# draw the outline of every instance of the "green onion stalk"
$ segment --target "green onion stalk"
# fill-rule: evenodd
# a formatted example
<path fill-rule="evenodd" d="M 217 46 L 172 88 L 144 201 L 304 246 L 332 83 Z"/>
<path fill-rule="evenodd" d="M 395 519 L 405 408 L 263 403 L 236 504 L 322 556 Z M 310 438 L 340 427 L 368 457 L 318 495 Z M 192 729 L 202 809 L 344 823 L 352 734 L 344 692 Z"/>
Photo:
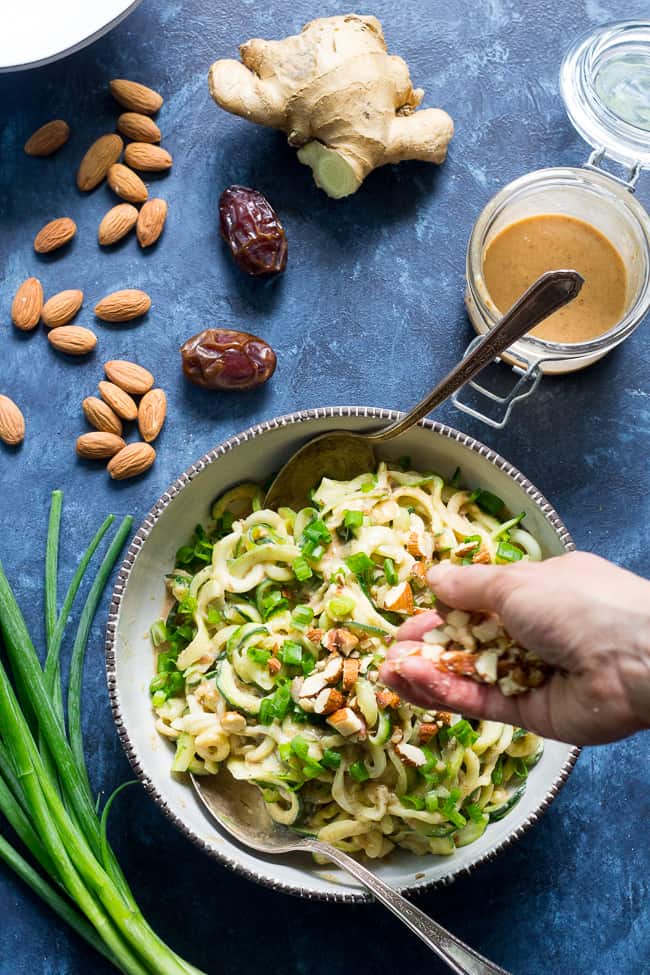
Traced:
<path fill-rule="evenodd" d="M 57 591 L 62 492 L 54 491 L 52 497 L 45 561 L 45 662 L 42 666 L 13 592 L 0 562 L 0 632 L 9 668 L 0 659 L 0 813 L 42 871 L 36 870 L 0 832 L 0 858 L 69 925 L 119 970 L 130 975 L 200 975 L 195 968 L 175 954 L 150 928 L 140 911 L 107 838 L 107 817 L 120 788 L 109 797 L 101 813 L 94 806 L 84 757 L 81 724 L 81 691 L 84 657 L 91 627 L 102 595 L 131 528 L 132 518 L 124 518 L 107 548 L 80 613 L 71 655 L 67 702 L 67 730 L 61 671 L 61 648 L 75 598 L 94 555 L 115 519 L 110 515 L 96 532 L 80 561 L 59 610 Z"/>

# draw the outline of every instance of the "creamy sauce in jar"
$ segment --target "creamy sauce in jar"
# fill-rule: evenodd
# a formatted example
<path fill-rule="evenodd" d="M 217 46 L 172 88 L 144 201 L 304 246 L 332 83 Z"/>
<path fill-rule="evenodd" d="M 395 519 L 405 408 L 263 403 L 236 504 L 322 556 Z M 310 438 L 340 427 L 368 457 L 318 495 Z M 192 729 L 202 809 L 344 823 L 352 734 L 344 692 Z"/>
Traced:
<path fill-rule="evenodd" d="M 625 310 L 627 287 L 627 273 L 622 257 L 611 241 L 590 223 L 566 214 L 538 214 L 507 225 L 488 244 L 483 259 L 483 277 L 490 297 L 501 314 L 505 313 L 528 287 L 545 271 L 560 269 L 576 269 L 583 277 L 585 282 L 578 297 L 537 326 L 530 334 L 546 341 L 564 343 L 586 342 L 600 336 L 622 319 Z"/>

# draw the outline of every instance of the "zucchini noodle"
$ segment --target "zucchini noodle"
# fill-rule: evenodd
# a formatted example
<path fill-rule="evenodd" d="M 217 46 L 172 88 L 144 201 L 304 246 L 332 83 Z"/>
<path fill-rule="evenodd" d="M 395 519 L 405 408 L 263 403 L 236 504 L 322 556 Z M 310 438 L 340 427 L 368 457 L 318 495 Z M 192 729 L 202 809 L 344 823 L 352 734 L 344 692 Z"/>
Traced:
<path fill-rule="evenodd" d="M 491 721 L 465 720 L 461 715 L 423 710 L 407 703 L 378 682 L 378 670 L 402 620 L 433 607 L 435 599 L 425 583 L 425 570 L 436 561 L 499 563 L 542 558 L 539 544 L 489 491 L 460 489 L 458 471 L 450 480 L 385 465 L 345 483 L 323 478 L 308 509 L 264 510 L 261 489 L 252 482 L 237 486 L 214 503 L 208 528 L 198 527 L 189 544 L 180 549 L 166 585 L 174 602 L 167 617 L 151 626 L 157 669 L 150 690 L 158 732 L 177 744 L 172 771 L 214 775 L 223 763 L 234 777 L 257 785 L 273 818 L 349 852 L 384 858 L 396 845 L 418 854 L 446 855 L 482 836 L 489 822 L 502 818 L 520 799 L 528 773 L 541 755 L 543 741 L 533 734 Z M 466 639 L 474 647 L 469 614 L 461 614 Z"/>

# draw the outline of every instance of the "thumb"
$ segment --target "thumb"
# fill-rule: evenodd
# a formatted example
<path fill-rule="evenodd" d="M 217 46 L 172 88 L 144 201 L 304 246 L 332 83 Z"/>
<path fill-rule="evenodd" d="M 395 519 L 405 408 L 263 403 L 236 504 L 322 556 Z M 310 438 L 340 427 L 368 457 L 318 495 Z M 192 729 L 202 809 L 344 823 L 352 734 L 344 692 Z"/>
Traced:
<path fill-rule="evenodd" d="M 511 574 L 514 567 L 487 565 L 457 566 L 446 560 L 431 568 L 427 574 L 427 582 L 438 599 L 450 607 L 473 611 L 490 611 L 500 613 L 506 596 L 515 580 Z"/>

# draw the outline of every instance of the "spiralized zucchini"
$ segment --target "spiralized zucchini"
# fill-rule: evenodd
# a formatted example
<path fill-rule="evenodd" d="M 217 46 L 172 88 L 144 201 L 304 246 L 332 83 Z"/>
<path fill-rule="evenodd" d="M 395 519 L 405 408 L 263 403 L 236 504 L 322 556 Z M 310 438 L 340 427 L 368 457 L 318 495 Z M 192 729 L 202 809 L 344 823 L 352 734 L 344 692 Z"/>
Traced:
<path fill-rule="evenodd" d="M 503 817 L 520 798 L 528 772 L 541 755 L 542 741 L 535 735 L 494 722 L 466 720 L 459 715 L 425 711 L 404 702 L 378 683 L 378 669 L 399 625 L 408 615 L 432 608 L 434 599 L 424 580 L 426 568 L 442 558 L 458 563 L 510 561 L 541 558 L 539 544 L 493 493 L 460 489 L 458 471 L 452 480 L 384 465 L 347 483 L 323 479 L 308 509 L 271 511 L 260 508 L 262 493 L 249 483 L 216 501 L 213 522 L 178 552 L 177 565 L 166 581 L 174 603 L 166 620 L 159 620 L 151 628 L 157 663 L 151 693 L 158 731 L 177 745 L 172 771 L 214 775 L 224 762 L 233 776 L 257 784 L 273 818 L 350 851 L 383 858 L 397 845 L 418 854 L 448 854 L 480 837 L 490 821 Z"/>

